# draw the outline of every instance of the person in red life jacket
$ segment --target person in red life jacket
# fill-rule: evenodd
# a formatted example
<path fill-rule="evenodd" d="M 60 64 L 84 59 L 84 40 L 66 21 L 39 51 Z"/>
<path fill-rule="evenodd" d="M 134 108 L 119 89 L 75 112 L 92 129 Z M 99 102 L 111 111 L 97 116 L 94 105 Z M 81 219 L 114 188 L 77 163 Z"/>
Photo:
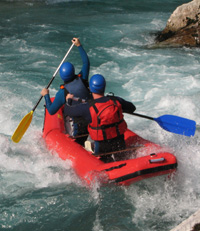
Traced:
<path fill-rule="evenodd" d="M 72 105 L 73 97 L 75 97 L 71 94 L 66 95 L 66 101 L 65 112 L 71 116 L 80 116 L 84 118 L 89 122 L 88 131 L 91 138 L 94 142 L 94 154 L 110 152 L 125 149 L 126 147 L 124 138 L 124 134 L 127 128 L 127 125 L 123 117 L 123 112 L 131 113 L 135 111 L 136 107 L 130 102 L 126 101 L 120 97 L 114 96 L 104 96 L 106 84 L 105 78 L 101 74 L 96 74 L 91 77 L 89 84 L 90 91 L 92 92 L 93 99 L 81 104 L 74 106 Z M 102 160 L 106 162 L 111 161 L 105 156 Z"/>
<path fill-rule="evenodd" d="M 64 62 L 61 66 L 59 71 L 61 79 L 65 82 L 60 86 L 60 90 L 56 94 L 55 98 L 52 103 L 50 99 L 49 90 L 45 88 L 41 90 L 41 95 L 44 96 L 45 100 L 46 107 L 48 111 L 51 115 L 55 114 L 66 102 L 66 94 L 70 93 L 77 97 L 88 99 L 92 97 L 90 92 L 88 88 L 89 88 L 88 80 L 90 65 L 89 59 L 78 38 L 73 38 L 72 42 L 78 47 L 81 57 L 83 63 L 81 71 L 76 76 L 74 65 L 69 62 Z M 88 122 L 83 119 L 85 118 L 79 117 L 70 117 L 68 114 L 64 114 L 65 118 L 66 133 L 75 138 L 77 142 L 83 145 L 88 136 L 81 136 L 84 134 L 88 134 L 87 128 Z M 80 102 L 73 101 L 72 104 L 73 105 L 79 104 Z"/>

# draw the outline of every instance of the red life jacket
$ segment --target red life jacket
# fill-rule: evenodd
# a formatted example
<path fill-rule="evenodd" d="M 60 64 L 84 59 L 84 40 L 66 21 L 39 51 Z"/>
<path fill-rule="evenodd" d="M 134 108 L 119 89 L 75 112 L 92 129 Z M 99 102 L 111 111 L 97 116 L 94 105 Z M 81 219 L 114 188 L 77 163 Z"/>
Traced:
<path fill-rule="evenodd" d="M 115 97 L 108 97 L 110 98 L 107 102 L 101 103 L 100 103 L 93 101 L 90 102 L 90 112 L 92 120 L 92 121 L 88 126 L 88 130 L 90 135 L 93 140 L 98 141 L 106 140 L 114 138 L 121 135 L 125 132 L 127 128 L 127 124 L 123 118 L 122 108 L 120 103 L 117 101 Z"/>

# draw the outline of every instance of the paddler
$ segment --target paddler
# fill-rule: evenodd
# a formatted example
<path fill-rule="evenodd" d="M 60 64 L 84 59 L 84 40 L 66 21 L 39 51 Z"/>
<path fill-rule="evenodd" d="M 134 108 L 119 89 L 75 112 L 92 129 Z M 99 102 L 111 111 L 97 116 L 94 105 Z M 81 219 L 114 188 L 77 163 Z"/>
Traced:
<path fill-rule="evenodd" d="M 41 95 L 44 96 L 45 100 L 46 107 L 49 113 L 53 116 L 66 102 L 66 97 L 67 93 L 73 94 L 74 96 L 87 99 L 91 98 L 90 92 L 88 88 L 89 84 L 88 85 L 88 80 L 90 65 L 89 59 L 78 38 L 73 38 L 72 43 L 77 46 L 83 63 L 82 68 L 79 74 L 75 74 L 75 70 L 74 65 L 69 62 L 64 62 L 61 66 L 59 71 L 61 79 L 65 82 L 61 85 L 59 90 L 56 94 L 53 104 L 50 99 L 49 90 L 45 88 L 41 90 Z M 65 122 L 66 132 L 71 136 L 75 138 L 77 142 L 83 145 L 88 136 L 82 136 L 83 134 L 87 134 L 87 127 L 88 123 L 83 118 L 79 117 L 71 117 L 67 114 L 65 114 Z M 80 102 L 73 101 L 71 105 L 79 104 Z"/>
<path fill-rule="evenodd" d="M 133 103 L 126 101 L 120 97 L 112 96 L 104 96 L 106 84 L 105 78 L 101 74 L 96 74 L 91 77 L 89 84 L 89 88 L 92 93 L 93 99 L 81 104 L 73 106 L 73 94 L 67 94 L 66 99 L 65 113 L 72 117 L 82 117 L 89 122 L 88 131 L 91 138 L 94 142 L 94 154 L 105 153 L 125 149 L 126 145 L 125 146 L 124 134 L 127 129 L 127 125 L 123 117 L 123 113 L 121 112 L 133 113 L 136 109 Z M 111 161 L 110 157 L 104 155 L 101 159 L 105 162 Z"/>

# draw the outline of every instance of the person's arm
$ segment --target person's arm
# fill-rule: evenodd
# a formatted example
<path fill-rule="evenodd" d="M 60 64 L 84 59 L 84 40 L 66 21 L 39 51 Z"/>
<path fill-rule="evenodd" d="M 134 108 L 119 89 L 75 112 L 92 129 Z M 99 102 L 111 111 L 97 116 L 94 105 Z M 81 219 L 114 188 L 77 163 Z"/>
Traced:
<path fill-rule="evenodd" d="M 88 81 L 90 66 L 90 62 L 87 54 L 81 44 L 78 38 L 73 38 L 72 42 L 78 47 L 82 61 L 82 64 L 83 62 L 82 68 L 79 74 L 80 74 L 82 79 L 86 81 Z"/>
<path fill-rule="evenodd" d="M 128 113 L 133 113 L 136 109 L 135 105 L 131 102 L 125 100 L 119 97 L 116 97 L 118 101 L 119 101 L 122 106 L 122 108 L 123 112 Z"/>
<path fill-rule="evenodd" d="M 45 101 L 46 107 L 50 115 L 54 115 L 65 103 L 66 102 L 65 97 L 64 90 L 62 89 L 60 89 L 57 93 L 53 102 L 52 103 L 50 97 L 49 92 L 50 91 L 44 88 L 41 92 L 41 95 L 43 95 L 45 99 Z"/>

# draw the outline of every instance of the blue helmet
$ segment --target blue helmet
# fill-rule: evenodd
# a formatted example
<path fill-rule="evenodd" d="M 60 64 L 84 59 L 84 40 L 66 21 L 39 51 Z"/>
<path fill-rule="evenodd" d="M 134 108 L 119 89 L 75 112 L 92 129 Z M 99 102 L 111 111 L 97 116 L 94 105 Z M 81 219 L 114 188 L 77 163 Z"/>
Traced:
<path fill-rule="evenodd" d="M 91 92 L 94 93 L 104 93 L 106 85 L 106 83 L 105 79 L 102 75 L 98 74 L 96 74 L 92 76 L 89 82 L 89 87 Z"/>
<path fill-rule="evenodd" d="M 60 72 L 60 76 L 64 82 L 67 82 L 72 80 L 75 74 L 74 66 L 70 63 L 68 62 L 64 62 L 61 66 L 59 72 Z"/>

